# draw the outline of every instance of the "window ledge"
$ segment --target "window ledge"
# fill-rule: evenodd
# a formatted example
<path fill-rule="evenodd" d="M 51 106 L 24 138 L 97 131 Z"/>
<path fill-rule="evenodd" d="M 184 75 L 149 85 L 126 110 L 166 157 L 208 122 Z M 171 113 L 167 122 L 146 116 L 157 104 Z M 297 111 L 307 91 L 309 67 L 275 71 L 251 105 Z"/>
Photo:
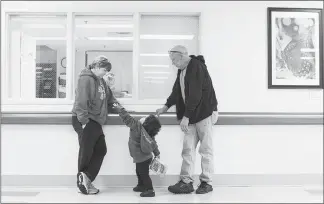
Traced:
<path fill-rule="evenodd" d="M 323 125 L 323 113 L 246 113 L 228 112 L 219 113 L 218 125 Z M 49 113 L 51 112 L 43 113 L 13 113 L 7 112 L 1 114 L 1 124 L 31 124 L 54 125 L 71 125 L 71 113 Z M 160 116 L 160 120 L 163 125 L 179 125 L 179 122 L 176 117 L 175 113 L 167 113 Z M 117 114 L 109 114 L 108 119 L 105 125 L 125 125 Z M 149 114 L 154 114 L 154 112 L 132 112 L 131 115 L 136 119 L 140 119 L 140 118 Z"/>

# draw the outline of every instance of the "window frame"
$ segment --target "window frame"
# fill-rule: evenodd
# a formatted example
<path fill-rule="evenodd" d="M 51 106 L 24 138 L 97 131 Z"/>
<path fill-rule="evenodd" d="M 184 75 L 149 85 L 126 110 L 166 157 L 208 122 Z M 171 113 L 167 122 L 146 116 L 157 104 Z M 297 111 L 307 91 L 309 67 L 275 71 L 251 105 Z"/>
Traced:
<path fill-rule="evenodd" d="M 1 81 L 4 81 L 1 85 L 1 99 L 2 109 L 6 110 L 6 106 L 11 105 L 50 105 L 54 104 L 65 105 L 70 105 L 74 103 L 72 97 L 73 93 L 70 91 L 72 86 L 74 73 L 74 53 L 72 52 L 74 44 L 71 40 L 73 37 L 73 26 L 74 18 L 72 12 L 15 12 L 11 11 L 9 12 L 5 12 L 4 38 L 5 46 L 4 50 L 5 56 L 3 60 L 4 66 L 1 67 Z M 9 86 L 10 66 L 10 31 L 10 15 L 28 15 L 44 17 L 54 15 L 62 15 L 66 16 L 66 29 L 67 33 L 66 46 L 66 82 L 66 90 L 67 90 L 65 98 L 36 98 L 30 99 L 18 98 L 9 98 L 8 95 Z"/>
<path fill-rule="evenodd" d="M 201 44 L 200 37 L 200 30 L 201 12 L 180 12 L 176 13 L 172 12 L 120 12 L 116 13 L 112 12 L 82 12 L 74 11 L 58 12 L 50 11 L 46 12 L 24 11 L 14 11 L 4 11 L 2 14 L 2 30 L 4 30 L 2 37 L 2 41 L 5 45 L 1 47 L 1 52 L 4 53 L 4 57 L 2 61 L 1 72 L 1 108 L 2 112 L 55 112 L 67 112 L 68 110 L 72 110 L 75 96 L 75 71 L 75 41 L 73 40 L 75 36 L 75 16 L 95 15 L 96 16 L 105 15 L 109 16 L 128 15 L 132 15 L 134 24 L 133 31 L 133 83 L 132 98 L 116 98 L 127 108 L 129 108 L 136 112 L 148 112 L 160 107 L 166 102 L 166 99 L 139 99 L 138 89 L 139 90 L 138 76 L 140 53 L 140 31 L 141 15 L 163 15 L 167 16 L 171 15 L 180 16 L 192 16 L 198 18 L 198 40 L 197 44 L 199 53 Z M 10 15 L 38 15 L 42 16 L 51 15 L 66 15 L 66 26 L 67 31 L 66 48 L 66 98 L 41 98 L 25 99 L 21 98 L 17 99 L 10 99 L 8 96 L 9 80 L 8 76 L 10 75 L 9 62 L 10 53 L 9 44 L 10 30 L 8 29 L 10 26 Z M 170 112 L 175 110 L 174 108 L 170 108 Z M 61 111 L 60 107 L 64 108 Z"/>

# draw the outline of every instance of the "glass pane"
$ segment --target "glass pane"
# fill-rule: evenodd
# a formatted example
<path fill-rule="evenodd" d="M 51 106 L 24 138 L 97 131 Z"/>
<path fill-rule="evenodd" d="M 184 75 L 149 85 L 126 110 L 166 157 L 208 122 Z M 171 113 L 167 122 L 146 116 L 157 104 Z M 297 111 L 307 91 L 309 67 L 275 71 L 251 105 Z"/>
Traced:
<path fill-rule="evenodd" d="M 166 99 L 171 92 L 176 76 L 177 68 L 173 66 L 168 56 L 168 52 L 174 45 L 182 45 L 187 47 L 189 54 L 197 54 L 198 50 L 198 24 L 199 20 L 198 17 L 190 16 L 162 16 L 142 15 L 140 25 L 140 55 L 139 78 L 139 99 Z"/>
<path fill-rule="evenodd" d="M 10 62 L 10 81 L 9 96 L 16 98 L 65 98 L 65 94 L 66 52 L 66 16 L 42 16 L 12 15 L 10 18 Z M 18 85 L 17 83 L 17 76 L 20 80 Z"/>
<path fill-rule="evenodd" d="M 104 78 L 112 90 L 116 98 L 132 98 L 133 60 L 133 16 L 76 16 L 75 21 L 75 32 L 76 36 L 75 45 L 76 49 L 75 64 L 76 74 L 75 83 L 78 82 L 78 73 L 87 66 L 92 63 L 93 59 L 100 54 L 106 56 L 112 65 L 112 69 Z M 75 87 L 77 87 L 76 83 Z"/>

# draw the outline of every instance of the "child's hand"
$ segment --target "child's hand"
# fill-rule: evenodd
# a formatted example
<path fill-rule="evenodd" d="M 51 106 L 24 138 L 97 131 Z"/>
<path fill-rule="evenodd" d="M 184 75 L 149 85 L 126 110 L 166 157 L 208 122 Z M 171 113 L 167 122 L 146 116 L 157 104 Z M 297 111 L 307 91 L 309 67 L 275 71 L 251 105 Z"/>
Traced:
<path fill-rule="evenodd" d="M 113 108 L 117 110 L 119 112 L 123 109 L 125 108 L 123 107 L 118 103 L 114 103 L 113 106 Z"/>

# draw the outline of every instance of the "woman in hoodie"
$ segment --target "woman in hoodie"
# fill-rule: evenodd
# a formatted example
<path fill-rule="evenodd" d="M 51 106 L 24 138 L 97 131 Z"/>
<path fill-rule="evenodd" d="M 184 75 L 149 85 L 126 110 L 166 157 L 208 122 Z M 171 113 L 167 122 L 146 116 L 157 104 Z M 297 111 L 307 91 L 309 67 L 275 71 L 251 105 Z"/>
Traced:
<path fill-rule="evenodd" d="M 106 84 L 103 78 L 111 69 L 111 64 L 105 56 L 98 56 L 88 67 L 82 70 L 79 76 L 77 89 L 76 90 L 76 96 L 72 112 L 72 123 L 73 127 L 78 134 L 79 144 L 78 168 L 77 181 L 77 185 L 82 194 L 96 194 L 100 191 L 92 185 L 92 183 L 98 174 L 107 151 L 106 146 L 105 137 L 102 128 L 106 121 L 108 112 L 108 108 L 112 107 L 113 103 L 118 103 L 118 102 L 113 95 L 111 89 Z"/>

